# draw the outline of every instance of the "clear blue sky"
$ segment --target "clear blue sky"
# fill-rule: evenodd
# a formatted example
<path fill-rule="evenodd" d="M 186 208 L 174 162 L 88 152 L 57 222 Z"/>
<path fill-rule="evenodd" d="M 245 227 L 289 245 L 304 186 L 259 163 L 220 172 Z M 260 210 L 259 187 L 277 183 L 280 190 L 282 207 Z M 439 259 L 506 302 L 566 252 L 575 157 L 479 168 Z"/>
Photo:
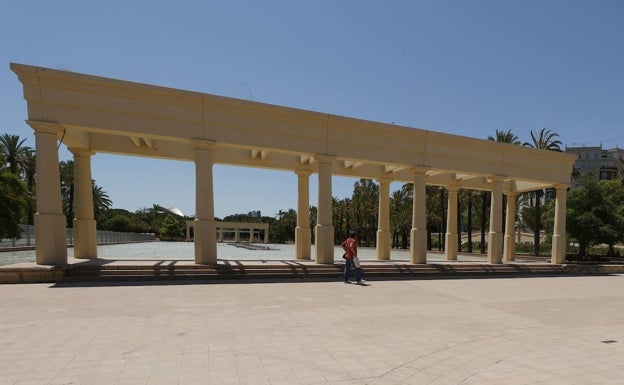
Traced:
<path fill-rule="evenodd" d="M 10 61 L 269 103 L 485 139 L 497 130 L 509 130 L 528 142 L 531 130 L 545 128 L 557 132 L 565 146 L 624 147 L 624 1 L 614 0 L 563 0 L 483 1 L 409 0 L 222 1 L 46 1 L 0 0 L 0 133 L 20 134 L 34 147 L 33 130 L 25 124 L 26 108 L 20 84 L 9 68 Z M 194 214 L 194 165 L 189 163 L 96 154 L 92 159 L 93 179 L 109 193 L 115 207 L 133 211 L 156 203 L 179 208 L 188 215 Z M 221 166 L 215 166 L 215 209 L 217 217 L 257 210 L 272 217 L 281 209 L 296 208 L 296 176 L 292 173 Z M 351 196 L 354 179 L 334 177 L 334 197 Z M 316 204 L 316 175 L 311 176 L 311 204 Z M 61 159 L 70 159 L 68 151 L 61 151 Z"/>

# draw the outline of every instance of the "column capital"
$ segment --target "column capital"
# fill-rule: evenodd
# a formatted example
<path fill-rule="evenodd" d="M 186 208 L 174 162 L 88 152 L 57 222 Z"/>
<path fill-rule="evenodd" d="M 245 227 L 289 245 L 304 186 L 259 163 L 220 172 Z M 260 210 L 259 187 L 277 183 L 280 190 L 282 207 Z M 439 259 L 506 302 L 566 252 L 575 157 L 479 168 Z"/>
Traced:
<path fill-rule="evenodd" d="M 64 127 L 58 123 L 33 120 L 27 120 L 26 123 L 34 129 L 36 133 L 40 133 L 53 134 L 57 136 L 57 139 L 61 137 Z"/>
<path fill-rule="evenodd" d="M 519 193 L 516 191 L 503 191 L 504 194 L 508 197 L 512 198 L 516 197 Z"/>
<path fill-rule="evenodd" d="M 216 142 L 214 141 L 196 139 L 192 139 L 191 141 L 192 147 L 193 145 L 194 150 L 199 151 L 203 150 L 204 151 L 214 151 L 216 148 Z"/>
<path fill-rule="evenodd" d="M 450 184 L 452 185 L 447 185 L 443 186 L 448 190 L 446 191 L 453 192 L 457 192 L 462 187 L 457 184 Z"/>
<path fill-rule="evenodd" d="M 379 177 L 375 179 L 379 182 L 380 186 L 382 184 L 390 184 L 393 180 L 392 178 L 384 177 Z"/>
<path fill-rule="evenodd" d="M 316 154 L 315 157 L 316 161 L 320 164 L 327 164 L 331 165 L 332 163 L 336 158 L 337 157 L 333 155 L 323 154 Z"/>
<path fill-rule="evenodd" d="M 567 190 L 570 186 L 570 184 L 556 184 L 551 187 L 555 188 L 558 191 L 563 190 Z"/>
<path fill-rule="evenodd" d="M 81 157 L 90 157 L 96 153 L 95 151 L 84 148 L 69 147 L 68 149 L 74 156 Z"/>
<path fill-rule="evenodd" d="M 429 167 L 423 166 L 411 166 L 410 169 L 414 175 L 414 176 L 419 175 L 426 175 L 427 171 L 429 171 Z"/>
<path fill-rule="evenodd" d="M 300 177 L 309 177 L 312 173 L 312 171 L 310 170 L 295 170 L 294 173 Z"/>
<path fill-rule="evenodd" d="M 493 175 L 488 177 L 488 183 L 493 183 L 491 184 L 498 183 L 503 183 L 505 179 L 505 176 L 499 175 Z"/>

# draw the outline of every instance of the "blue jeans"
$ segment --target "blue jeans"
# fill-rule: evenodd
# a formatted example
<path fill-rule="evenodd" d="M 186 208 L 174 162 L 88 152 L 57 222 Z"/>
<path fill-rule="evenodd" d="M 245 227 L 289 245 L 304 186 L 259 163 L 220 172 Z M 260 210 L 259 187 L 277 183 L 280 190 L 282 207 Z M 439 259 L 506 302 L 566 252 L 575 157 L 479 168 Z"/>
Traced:
<path fill-rule="evenodd" d="M 343 278 L 346 283 L 349 279 L 350 272 L 353 261 L 352 259 L 345 259 L 345 265 Z M 355 268 L 354 266 L 355 271 L 356 281 L 359 282 L 361 281 L 361 268 Z"/>

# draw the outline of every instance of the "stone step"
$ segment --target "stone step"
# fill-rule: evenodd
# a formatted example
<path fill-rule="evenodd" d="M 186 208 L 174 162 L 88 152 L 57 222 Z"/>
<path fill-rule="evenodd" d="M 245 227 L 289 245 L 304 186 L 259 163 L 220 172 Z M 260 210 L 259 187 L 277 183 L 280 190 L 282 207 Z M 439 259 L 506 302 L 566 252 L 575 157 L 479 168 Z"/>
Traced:
<path fill-rule="evenodd" d="M 92 281 L 168 280 L 200 279 L 209 280 L 234 279 L 278 279 L 299 278 L 322 279 L 337 279 L 341 276 L 344 266 L 340 264 L 332 265 L 258 265 L 251 264 L 247 265 L 208 266 L 204 265 L 182 265 L 160 266 L 135 265 L 87 266 L 73 266 L 65 272 L 64 282 Z M 390 278 L 413 278 L 435 276 L 478 276 L 545 275 L 561 274 L 567 272 L 561 265 L 498 265 L 476 264 L 426 264 L 420 265 L 398 264 L 364 264 L 363 270 L 366 277 Z"/>

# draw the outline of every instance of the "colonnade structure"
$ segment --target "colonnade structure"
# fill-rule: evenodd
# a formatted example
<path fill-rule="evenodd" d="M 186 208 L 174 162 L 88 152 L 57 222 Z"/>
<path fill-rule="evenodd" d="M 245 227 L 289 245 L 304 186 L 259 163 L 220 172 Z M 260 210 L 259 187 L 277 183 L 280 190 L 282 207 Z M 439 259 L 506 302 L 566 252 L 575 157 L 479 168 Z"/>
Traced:
<path fill-rule="evenodd" d="M 309 213 L 309 179 L 312 174 L 318 175 L 318 207 L 315 234 L 315 263 L 334 263 L 334 230 L 332 220 L 332 175 L 374 179 L 379 183 L 379 222 L 377 234 L 377 259 L 390 259 L 389 185 L 392 181 L 414 184 L 410 255 L 412 264 L 426 263 L 426 185 L 444 186 L 449 191 L 445 254 L 447 260 L 457 260 L 457 193 L 460 188 L 490 191 L 491 199 L 487 262 L 493 264 L 514 259 L 514 238 L 515 196 L 520 193 L 545 188 L 556 188 L 555 216 L 551 262 L 556 264 L 564 262 L 566 242 L 565 220 L 566 193 L 575 159 L 573 155 L 424 130 L 242 100 L 20 64 L 10 64 L 22 84 L 28 110 L 28 123 L 35 131 L 37 165 L 36 264 L 62 265 L 67 263 L 64 217 L 61 202 L 57 143 L 61 139 L 75 158 L 75 258 L 97 258 L 96 231 L 91 193 L 91 157 L 99 152 L 195 162 L 195 263 L 214 265 L 217 261 L 217 224 L 214 217 L 213 166 L 219 164 L 264 168 L 294 172 L 297 177 L 298 193 L 296 239 L 296 259 L 312 259 Z M 506 226 L 503 234 L 503 194 L 508 196 Z"/>
<path fill-rule="evenodd" d="M 217 233 L 217 241 L 224 242 L 224 233 L 233 233 L 232 241 L 237 242 L 243 241 L 254 242 L 255 238 L 255 232 L 256 230 L 264 232 L 263 241 L 265 244 L 269 242 L 269 223 L 239 222 L 233 222 L 215 221 L 215 229 Z M 191 230 L 194 226 L 194 221 L 186 221 L 186 240 L 189 241 L 192 239 L 191 234 Z M 246 239 L 240 237 L 241 232 L 250 233 Z M 258 239 L 260 236 L 259 232 Z"/>

